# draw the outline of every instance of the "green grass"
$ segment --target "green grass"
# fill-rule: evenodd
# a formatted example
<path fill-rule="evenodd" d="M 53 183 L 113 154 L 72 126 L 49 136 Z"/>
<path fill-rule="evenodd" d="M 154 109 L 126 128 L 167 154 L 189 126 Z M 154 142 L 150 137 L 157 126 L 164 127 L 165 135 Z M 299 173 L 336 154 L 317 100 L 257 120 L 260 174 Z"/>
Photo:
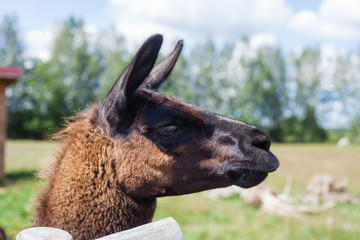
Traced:
<path fill-rule="evenodd" d="M 6 171 L 21 170 L 39 170 L 49 162 L 51 158 L 51 154 L 55 152 L 56 148 L 56 144 L 46 141 L 22 140 L 17 140 L 15 141 L 8 141 L 5 146 L 6 150 L 5 158 L 6 164 Z"/>
<path fill-rule="evenodd" d="M 0 185 L 0 226 L 4 227 L 8 236 L 12 239 L 15 239 L 16 234 L 22 229 L 31 225 L 31 218 L 33 211 L 34 196 L 40 187 L 41 181 L 37 176 L 38 171 L 49 162 L 51 155 L 55 150 L 55 144 L 43 141 L 38 141 L 18 140 L 16 141 L 7 141 L 5 148 L 6 152 L 5 157 L 5 170 L 7 178 L 5 185 L 5 187 Z"/>
<path fill-rule="evenodd" d="M 171 216 L 178 222 L 187 240 L 198 239 L 276 239 L 280 240 L 291 239 L 295 240 L 312 239 L 359 239 L 360 233 L 360 206 L 352 204 L 340 204 L 333 208 L 321 213 L 298 218 L 275 216 L 264 212 L 257 207 L 247 205 L 239 197 L 235 196 L 222 200 L 215 200 L 209 199 L 201 193 L 176 197 L 160 198 L 154 220 L 160 219 Z M 17 232 L 31 224 L 30 218 L 33 213 L 33 197 L 43 183 L 34 174 L 50 160 L 49 155 L 55 151 L 56 147 L 53 143 L 38 141 L 9 141 L 6 146 L 6 165 L 7 181 L 5 187 L 0 187 L 0 225 L 4 227 L 10 239 L 14 239 Z M 277 172 L 270 174 L 266 182 L 281 191 L 288 177 L 293 179 L 292 195 L 298 195 L 304 193 L 307 179 L 317 173 L 330 173 L 340 176 L 347 176 L 350 180 L 349 189 L 360 196 L 360 146 L 352 146 L 341 149 L 329 144 L 275 144 L 271 149 L 279 158 L 281 165 Z"/>
<path fill-rule="evenodd" d="M 193 195 L 159 199 L 158 206 L 154 221 L 170 216 L 176 219 L 182 230 L 186 239 L 207 239 L 212 240 L 219 239 L 279 239 L 283 240 L 292 239 L 296 240 L 311 239 L 358 239 L 360 232 L 360 207 L 353 204 L 343 204 L 322 213 L 299 218 L 275 216 L 262 211 L 257 207 L 247 205 L 238 197 L 233 197 L 223 200 L 210 200 L 201 193 Z"/>
<path fill-rule="evenodd" d="M 32 211 L 32 199 L 36 192 L 40 184 L 40 182 L 34 178 L 34 173 L 30 171 L 26 171 L 22 172 L 12 172 L 8 173 L 8 177 L 11 179 L 8 185 L 5 189 L 0 188 L 0 207 L 1 211 L 0 218 L 0 225 L 6 229 L 6 233 L 13 238 L 22 229 L 30 225 L 30 218 Z"/>

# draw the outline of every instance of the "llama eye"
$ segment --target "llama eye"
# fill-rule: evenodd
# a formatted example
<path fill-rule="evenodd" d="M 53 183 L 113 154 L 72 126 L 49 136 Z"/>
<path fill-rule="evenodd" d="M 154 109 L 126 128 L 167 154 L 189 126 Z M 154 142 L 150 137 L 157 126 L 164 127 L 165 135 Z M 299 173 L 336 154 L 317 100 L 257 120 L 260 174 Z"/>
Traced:
<path fill-rule="evenodd" d="M 177 126 L 171 125 L 169 126 L 163 127 L 158 130 L 158 132 L 161 136 L 165 137 L 169 137 L 173 135 L 177 132 L 178 128 Z"/>

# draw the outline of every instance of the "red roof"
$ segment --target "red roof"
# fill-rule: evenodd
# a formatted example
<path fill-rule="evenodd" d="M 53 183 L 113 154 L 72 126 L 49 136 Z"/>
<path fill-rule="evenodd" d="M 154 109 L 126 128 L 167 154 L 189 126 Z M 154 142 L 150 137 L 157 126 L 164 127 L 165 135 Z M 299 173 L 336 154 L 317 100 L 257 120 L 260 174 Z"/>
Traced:
<path fill-rule="evenodd" d="M 8 85 L 14 83 L 20 78 L 22 72 L 21 68 L 17 67 L 10 67 L 4 68 L 0 67 L 0 82 L 3 86 L 4 83 L 6 87 Z"/>
<path fill-rule="evenodd" d="M 17 67 L 10 67 L 4 68 L 0 67 L 0 75 L 7 75 L 19 77 L 20 76 L 22 72 L 21 68 Z"/>

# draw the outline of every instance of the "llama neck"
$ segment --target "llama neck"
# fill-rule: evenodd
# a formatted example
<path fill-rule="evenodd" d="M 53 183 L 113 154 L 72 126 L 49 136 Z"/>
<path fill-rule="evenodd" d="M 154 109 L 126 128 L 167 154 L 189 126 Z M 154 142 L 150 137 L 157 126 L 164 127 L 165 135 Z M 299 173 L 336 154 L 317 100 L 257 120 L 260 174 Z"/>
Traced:
<path fill-rule="evenodd" d="M 113 142 L 103 135 L 88 121 L 83 120 L 71 124 L 61 134 L 64 147 L 57 156 L 53 172 L 48 179 L 48 187 L 39 197 L 40 202 L 35 220 L 35 226 L 45 226 L 61 228 L 69 232 L 76 239 L 91 239 L 117 232 L 151 222 L 156 206 L 156 199 L 140 199 L 129 196 L 124 188 L 124 184 L 120 180 L 121 169 L 118 169 L 117 160 L 114 156 L 114 149 Z"/>

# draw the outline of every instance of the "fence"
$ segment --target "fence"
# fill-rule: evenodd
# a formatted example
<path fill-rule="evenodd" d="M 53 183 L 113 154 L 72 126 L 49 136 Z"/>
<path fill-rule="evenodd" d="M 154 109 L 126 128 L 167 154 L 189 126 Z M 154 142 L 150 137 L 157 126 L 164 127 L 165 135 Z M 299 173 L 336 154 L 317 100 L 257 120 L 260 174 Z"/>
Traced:
<path fill-rule="evenodd" d="M 98 239 L 99 240 L 153 240 L 184 240 L 184 237 L 180 228 L 176 221 L 173 218 L 169 217 L 164 219 L 154 222 L 137 227 L 124 231 L 112 234 Z M 67 232 L 63 230 L 55 228 L 41 227 L 37 227 L 35 228 L 29 228 L 22 231 L 16 236 L 16 240 L 73 240 L 72 236 Z"/>

